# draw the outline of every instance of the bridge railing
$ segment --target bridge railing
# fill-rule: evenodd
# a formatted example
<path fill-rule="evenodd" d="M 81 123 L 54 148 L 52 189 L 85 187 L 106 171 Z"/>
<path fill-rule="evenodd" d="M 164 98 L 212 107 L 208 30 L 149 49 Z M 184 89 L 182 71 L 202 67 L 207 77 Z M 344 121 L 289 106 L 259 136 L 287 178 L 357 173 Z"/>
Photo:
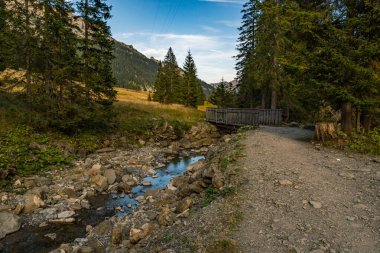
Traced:
<path fill-rule="evenodd" d="M 261 125 L 280 125 L 282 120 L 282 109 L 255 109 L 233 108 L 207 108 L 206 113 L 206 120 L 210 122 L 219 124 L 239 126 L 250 125 L 256 126 Z"/>

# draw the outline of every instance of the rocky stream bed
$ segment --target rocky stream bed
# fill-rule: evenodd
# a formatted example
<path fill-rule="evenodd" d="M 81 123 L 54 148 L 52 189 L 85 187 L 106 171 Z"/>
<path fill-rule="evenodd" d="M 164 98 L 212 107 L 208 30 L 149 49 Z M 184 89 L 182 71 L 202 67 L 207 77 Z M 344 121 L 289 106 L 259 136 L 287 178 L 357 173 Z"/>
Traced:
<path fill-rule="evenodd" d="M 222 144 L 229 141 L 228 137 L 221 138 L 216 128 L 204 122 L 193 128 L 180 140 L 165 141 L 164 146 L 160 143 L 149 143 L 127 150 L 115 150 L 111 148 L 100 150 L 84 159 L 78 161 L 69 169 L 52 171 L 44 175 L 17 179 L 14 185 L 15 190 L 26 190 L 24 194 L 1 192 L 0 219 L 2 225 L 0 229 L 0 252 L 135 252 L 144 245 L 144 239 L 161 228 L 180 223 L 189 216 L 190 209 L 197 201 L 197 196 L 210 186 L 220 189 L 225 185 L 225 175 L 212 161 L 218 154 Z"/>

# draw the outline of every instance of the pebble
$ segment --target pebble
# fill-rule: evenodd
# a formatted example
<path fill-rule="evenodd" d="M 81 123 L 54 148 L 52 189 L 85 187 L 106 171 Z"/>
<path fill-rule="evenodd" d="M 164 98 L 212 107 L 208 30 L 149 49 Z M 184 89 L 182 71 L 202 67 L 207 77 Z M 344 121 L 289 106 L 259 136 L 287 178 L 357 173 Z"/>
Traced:
<path fill-rule="evenodd" d="M 150 186 L 153 184 L 151 182 L 147 181 L 143 181 L 142 184 L 144 186 Z"/>
<path fill-rule="evenodd" d="M 323 253 L 325 252 L 321 249 L 315 249 L 317 250 L 313 250 L 308 253 Z"/>
<path fill-rule="evenodd" d="M 55 240 L 56 238 L 56 233 L 48 233 L 50 234 L 45 234 L 44 237 L 46 237 L 52 240 Z"/>
<path fill-rule="evenodd" d="M 293 184 L 290 180 L 284 179 L 279 181 L 280 185 L 285 186 L 291 186 Z"/>
<path fill-rule="evenodd" d="M 322 205 L 320 202 L 314 201 L 309 201 L 309 202 L 314 208 L 319 209 L 323 206 Z"/>

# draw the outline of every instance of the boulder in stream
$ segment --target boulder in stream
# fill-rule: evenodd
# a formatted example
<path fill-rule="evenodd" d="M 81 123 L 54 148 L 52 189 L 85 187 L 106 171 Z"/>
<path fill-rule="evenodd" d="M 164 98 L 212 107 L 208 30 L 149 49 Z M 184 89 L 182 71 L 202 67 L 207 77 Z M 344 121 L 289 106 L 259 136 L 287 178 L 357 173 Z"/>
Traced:
<path fill-rule="evenodd" d="M 0 225 L 1 223 L 0 230 L 0 239 L 4 238 L 6 235 L 17 231 L 20 229 L 21 225 L 21 221 L 19 217 L 19 216 L 16 215 L 8 212 L 0 212 Z"/>

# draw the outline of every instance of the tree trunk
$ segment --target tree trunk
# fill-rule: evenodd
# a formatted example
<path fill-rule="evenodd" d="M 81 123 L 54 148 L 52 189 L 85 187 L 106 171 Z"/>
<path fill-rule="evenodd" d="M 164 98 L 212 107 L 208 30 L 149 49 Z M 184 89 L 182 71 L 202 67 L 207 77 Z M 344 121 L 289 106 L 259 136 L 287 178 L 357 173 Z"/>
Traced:
<path fill-rule="evenodd" d="M 266 108 L 266 95 L 263 88 L 262 87 L 261 96 L 261 108 L 264 109 Z"/>
<path fill-rule="evenodd" d="M 359 134 L 361 131 L 361 109 L 359 108 L 357 108 L 356 113 L 356 130 Z"/>
<path fill-rule="evenodd" d="M 26 15 L 25 20 L 25 36 L 26 34 L 24 49 L 26 53 L 25 56 L 25 61 L 26 65 L 25 68 L 26 74 L 25 72 L 26 78 L 26 93 L 29 97 L 31 95 L 30 92 L 30 85 L 31 81 L 30 66 L 31 68 L 30 59 L 30 33 L 30 21 L 29 4 L 29 0 L 25 0 L 24 2 L 25 14 Z"/>
<path fill-rule="evenodd" d="M 284 110 L 283 119 L 284 122 L 288 122 L 289 120 L 290 114 L 290 110 L 288 106 L 286 106 Z"/>
<path fill-rule="evenodd" d="M 352 104 L 349 102 L 342 104 L 342 131 L 347 134 L 350 135 L 351 135 L 352 131 Z"/>
<path fill-rule="evenodd" d="M 371 128 L 372 118 L 370 114 L 369 115 L 368 111 L 363 111 L 362 114 L 363 114 L 362 119 L 362 124 L 365 131 L 368 132 Z"/>
<path fill-rule="evenodd" d="M 273 88 L 271 95 L 271 109 L 277 109 L 277 93 Z"/>

